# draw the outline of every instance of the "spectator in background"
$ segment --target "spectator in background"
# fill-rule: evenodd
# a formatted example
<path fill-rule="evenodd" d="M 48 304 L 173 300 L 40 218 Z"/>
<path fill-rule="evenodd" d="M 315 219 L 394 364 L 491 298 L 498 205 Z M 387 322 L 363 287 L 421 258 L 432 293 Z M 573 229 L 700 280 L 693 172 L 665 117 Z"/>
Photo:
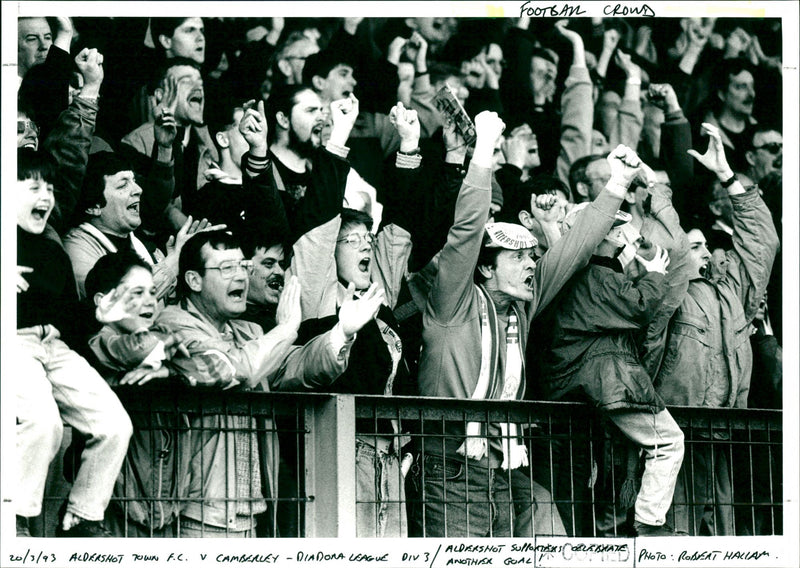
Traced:
<path fill-rule="evenodd" d="M 782 170 L 782 157 L 783 139 L 779 130 L 766 126 L 757 126 L 752 133 L 752 137 L 745 156 L 747 162 L 749 166 L 744 173 L 756 183 L 760 183 L 762 179 L 773 172 Z"/>
<path fill-rule="evenodd" d="M 68 87 L 73 69 L 73 63 L 70 52 L 74 31 L 72 21 L 69 17 L 61 17 L 50 19 L 56 26 L 54 32 L 47 18 L 21 18 L 18 23 L 18 94 L 31 108 L 40 130 L 40 138 L 45 139 L 54 125 L 59 115 L 68 105 Z"/>
<path fill-rule="evenodd" d="M 155 91 L 155 100 L 159 106 L 157 119 L 144 123 L 124 137 L 121 142 L 121 152 L 133 163 L 135 170 L 141 175 L 151 169 L 153 161 L 168 162 L 174 160 L 174 190 L 170 197 L 171 202 L 165 212 L 167 229 L 171 232 L 184 224 L 187 216 L 182 209 L 184 203 L 190 211 L 200 189 L 206 182 L 205 171 L 220 158 L 203 119 L 205 95 L 201 73 L 193 59 L 173 58 L 166 61 L 159 71 L 159 84 Z M 170 121 L 169 126 L 163 125 L 163 121 Z"/>
<path fill-rule="evenodd" d="M 45 17 L 25 17 L 17 19 L 18 37 L 17 70 L 19 84 L 30 69 L 45 62 L 50 48 L 53 43 L 53 35 L 49 24 Z"/>
<path fill-rule="evenodd" d="M 702 122 L 711 124 L 718 128 L 724 145 L 727 158 L 733 170 L 737 172 L 745 172 L 748 166 L 745 154 L 750 147 L 756 121 L 752 114 L 756 97 L 756 89 L 752 66 L 744 57 L 734 59 L 726 59 L 716 66 L 713 83 L 716 87 L 709 96 L 710 109 L 702 116 Z"/>

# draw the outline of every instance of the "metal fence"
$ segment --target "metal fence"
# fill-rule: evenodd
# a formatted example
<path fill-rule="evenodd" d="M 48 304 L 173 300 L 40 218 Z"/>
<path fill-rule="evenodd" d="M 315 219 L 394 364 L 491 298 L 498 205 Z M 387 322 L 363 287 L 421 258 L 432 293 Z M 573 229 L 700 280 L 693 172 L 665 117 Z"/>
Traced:
<path fill-rule="evenodd" d="M 575 403 L 483 401 L 424 398 L 307 394 L 214 392 L 185 388 L 167 390 L 141 387 L 117 389 L 136 431 L 105 520 L 115 536 L 139 537 L 234 536 L 289 537 L 347 537 L 381 533 L 380 525 L 399 527 L 411 536 L 457 536 L 441 526 L 441 513 L 455 517 L 467 510 L 503 515 L 510 520 L 512 535 L 630 536 L 633 502 L 642 465 L 641 455 L 593 408 Z M 761 410 L 673 408 L 669 409 L 685 433 L 685 457 L 668 523 L 693 535 L 751 534 L 782 535 L 782 412 Z M 497 424 L 518 424 L 518 440 L 526 447 L 529 465 L 515 470 L 496 469 L 491 483 L 511 489 L 500 500 L 485 490 L 470 491 L 461 498 L 445 503 L 429 481 L 480 478 L 474 461 L 463 459 L 455 472 L 441 466 L 454 430 L 464 430 L 472 422 L 489 432 L 490 446 L 508 440 Z M 34 524 L 40 534 L 51 537 L 54 520 L 68 488 L 59 482 L 59 470 L 49 485 L 43 523 Z M 81 450 L 75 438 L 63 461 L 63 475 L 68 479 Z M 364 483 L 355 466 L 373 460 L 376 480 Z"/>

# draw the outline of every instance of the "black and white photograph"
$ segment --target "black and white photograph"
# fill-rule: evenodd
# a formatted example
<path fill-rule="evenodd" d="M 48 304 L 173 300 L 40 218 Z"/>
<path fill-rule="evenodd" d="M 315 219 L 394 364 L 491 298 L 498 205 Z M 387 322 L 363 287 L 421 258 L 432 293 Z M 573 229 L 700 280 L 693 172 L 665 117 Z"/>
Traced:
<path fill-rule="evenodd" d="M 226 566 L 439 568 L 447 566 L 794 567 L 800 564 L 798 332 L 798 212 L 798 61 L 800 6 L 794 2 L 526 2 L 3 2 L 2 231 L 0 567 Z M 16 109 L 17 147 L 10 145 L 10 115 Z"/>

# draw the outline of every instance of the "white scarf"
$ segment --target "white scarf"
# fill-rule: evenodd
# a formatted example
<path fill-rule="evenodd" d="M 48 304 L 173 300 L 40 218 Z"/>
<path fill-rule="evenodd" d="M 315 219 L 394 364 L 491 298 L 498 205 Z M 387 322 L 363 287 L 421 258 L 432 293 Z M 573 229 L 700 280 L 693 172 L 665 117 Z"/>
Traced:
<path fill-rule="evenodd" d="M 505 374 L 502 393 L 495 393 L 497 385 L 497 364 L 499 360 L 499 347 L 497 340 L 499 333 L 497 318 L 493 302 L 483 287 L 477 285 L 481 320 L 481 364 L 478 382 L 471 398 L 475 400 L 484 400 L 488 396 L 505 400 L 516 400 L 522 386 L 522 358 L 518 324 L 519 319 L 515 306 L 510 314 L 506 340 L 506 357 Z M 519 440 L 518 425 L 513 423 L 502 423 L 498 425 L 501 430 L 503 461 L 501 465 L 502 469 L 513 469 L 528 465 L 527 449 Z M 479 422 L 468 422 L 465 442 L 457 449 L 458 453 L 472 459 L 480 460 L 487 454 L 488 442 L 483 432 L 483 425 Z"/>
<path fill-rule="evenodd" d="M 117 252 L 117 248 L 107 236 L 89 222 L 82 222 L 79 227 L 90 234 L 99 241 L 101 245 L 107 249 L 111 253 Z M 131 232 L 130 237 L 133 249 L 140 258 L 152 266 L 156 263 L 143 243 Z"/>

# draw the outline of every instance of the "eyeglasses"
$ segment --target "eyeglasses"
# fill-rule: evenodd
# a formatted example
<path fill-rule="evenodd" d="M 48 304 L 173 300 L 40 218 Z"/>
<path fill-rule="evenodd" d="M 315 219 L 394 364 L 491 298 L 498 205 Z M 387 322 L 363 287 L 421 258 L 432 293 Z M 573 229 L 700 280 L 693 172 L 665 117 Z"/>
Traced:
<path fill-rule="evenodd" d="M 767 143 L 760 146 L 754 147 L 755 150 L 764 149 L 768 152 L 772 154 L 778 154 L 782 149 L 782 142 L 773 142 L 771 143 Z"/>
<path fill-rule="evenodd" d="M 340 243 L 346 242 L 353 248 L 357 249 L 361 247 L 363 242 L 366 241 L 370 246 L 374 245 L 376 238 L 374 234 L 368 232 L 366 233 L 351 233 L 335 242 Z"/>
<path fill-rule="evenodd" d="M 31 130 L 35 134 L 38 136 L 39 132 L 39 128 L 34 121 L 27 119 L 17 119 L 17 134 L 24 134 L 27 130 Z"/>
<path fill-rule="evenodd" d="M 249 260 L 241 260 L 239 261 L 231 261 L 225 262 L 215 267 L 205 267 L 206 270 L 219 270 L 221 278 L 228 280 L 234 277 L 239 269 L 241 269 L 248 274 L 252 273 L 253 269 L 253 261 Z"/>

